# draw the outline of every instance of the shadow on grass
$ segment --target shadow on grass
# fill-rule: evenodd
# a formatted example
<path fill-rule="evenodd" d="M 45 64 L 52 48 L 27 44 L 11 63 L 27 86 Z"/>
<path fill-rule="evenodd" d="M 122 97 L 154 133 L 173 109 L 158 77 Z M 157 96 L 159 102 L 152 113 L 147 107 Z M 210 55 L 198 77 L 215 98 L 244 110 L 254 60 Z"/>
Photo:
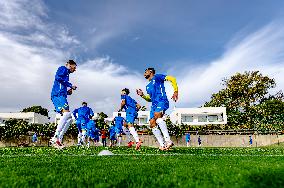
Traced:
<path fill-rule="evenodd" d="M 274 170 L 270 172 L 260 173 L 255 174 L 251 174 L 248 178 L 248 186 L 246 187 L 254 188 L 252 187 L 263 188 L 277 188 L 284 187 L 284 171 L 283 169 L 275 171 L 276 170 Z"/>

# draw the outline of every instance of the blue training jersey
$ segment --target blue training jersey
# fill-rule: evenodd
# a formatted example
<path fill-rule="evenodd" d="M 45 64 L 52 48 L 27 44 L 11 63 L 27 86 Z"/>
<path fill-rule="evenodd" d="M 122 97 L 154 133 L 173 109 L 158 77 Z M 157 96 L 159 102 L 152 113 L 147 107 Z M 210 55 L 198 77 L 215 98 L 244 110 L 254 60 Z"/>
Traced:
<path fill-rule="evenodd" d="M 133 112 L 137 111 L 137 107 L 136 106 L 137 102 L 129 96 L 127 95 L 121 95 L 121 100 L 125 100 L 125 105 L 124 107 L 126 111 L 131 111 L 131 112 L 135 111 Z"/>
<path fill-rule="evenodd" d="M 90 120 L 90 116 L 94 116 L 93 110 L 90 108 L 86 106 L 82 106 L 84 107 L 81 107 L 77 109 L 76 108 L 73 112 L 73 114 L 76 120 L 78 119 L 81 120 L 85 120 L 85 122 L 88 122 Z"/>
<path fill-rule="evenodd" d="M 114 118 L 116 128 L 117 127 L 119 127 L 123 125 L 124 118 L 120 116 L 118 116 Z"/>
<path fill-rule="evenodd" d="M 111 126 L 109 130 L 110 137 L 112 137 L 116 135 L 115 127 L 113 126 Z"/>
<path fill-rule="evenodd" d="M 51 96 L 66 96 L 67 98 L 67 87 L 71 88 L 72 86 L 72 85 L 69 81 L 69 75 L 70 73 L 66 66 L 62 66 L 60 67 L 59 67 L 56 73 L 51 94 Z"/>
<path fill-rule="evenodd" d="M 146 90 L 150 97 L 153 104 L 156 104 L 163 101 L 168 101 L 164 85 L 164 80 L 165 82 L 166 75 L 158 74 L 156 74 L 150 81 L 148 85 L 146 86 Z"/>

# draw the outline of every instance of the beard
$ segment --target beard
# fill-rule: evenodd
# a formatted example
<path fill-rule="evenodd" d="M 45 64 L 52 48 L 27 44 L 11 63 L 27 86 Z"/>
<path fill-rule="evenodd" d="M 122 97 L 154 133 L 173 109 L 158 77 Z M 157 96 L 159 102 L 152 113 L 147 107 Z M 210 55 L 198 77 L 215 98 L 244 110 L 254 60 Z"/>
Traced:
<path fill-rule="evenodd" d="M 144 75 L 145 79 L 147 79 L 151 76 L 150 75 L 146 75 L 145 77 Z"/>

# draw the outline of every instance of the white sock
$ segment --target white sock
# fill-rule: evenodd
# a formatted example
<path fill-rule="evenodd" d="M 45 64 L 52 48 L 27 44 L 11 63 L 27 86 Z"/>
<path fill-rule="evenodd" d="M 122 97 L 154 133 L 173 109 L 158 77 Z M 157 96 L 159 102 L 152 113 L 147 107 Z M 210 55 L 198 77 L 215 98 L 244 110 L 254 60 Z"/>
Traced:
<path fill-rule="evenodd" d="M 152 127 L 152 131 L 155 136 L 161 147 L 164 147 L 164 143 L 163 138 L 161 132 L 158 128 L 157 126 L 153 128 Z"/>
<path fill-rule="evenodd" d="M 170 138 L 166 124 L 166 123 L 162 118 L 158 118 L 156 121 L 156 122 L 159 126 L 159 129 L 160 127 L 162 133 L 163 133 L 164 138 L 166 142 L 172 142 Z"/>
<path fill-rule="evenodd" d="M 139 137 L 134 127 L 130 127 L 129 130 L 130 132 L 133 136 L 136 142 L 139 142 Z"/>
<path fill-rule="evenodd" d="M 82 130 L 82 141 L 84 145 L 86 142 L 86 133 L 88 133 L 84 130 Z"/>
<path fill-rule="evenodd" d="M 62 116 L 61 116 L 59 121 L 57 127 L 54 137 L 55 138 L 59 139 L 60 132 L 61 132 L 64 127 L 64 126 L 66 123 L 68 119 L 72 118 L 71 113 L 72 112 L 64 112 Z"/>
<path fill-rule="evenodd" d="M 123 126 L 123 131 L 125 134 L 127 138 L 127 139 L 128 144 L 131 140 L 130 133 L 127 129 L 127 128 Z"/>
<path fill-rule="evenodd" d="M 66 133 L 68 129 L 72 122 L 72 118 L 69 118 L 66 122 L 62 130 L 59 135 L 60 142 L 62 142 L 64 134 Z"/>
<path fill-rule="evenodd" d="M 82 137 L 82 133 L 80 131 L 78 134 L 78 144 L 82 143 L 81 142 Z"/>
<path fill-rule="evenodd" d="M 121 136 L 117 136 L 118 140 L 118 146 L 122 145 L 121 144 L 122 137 Z"/>

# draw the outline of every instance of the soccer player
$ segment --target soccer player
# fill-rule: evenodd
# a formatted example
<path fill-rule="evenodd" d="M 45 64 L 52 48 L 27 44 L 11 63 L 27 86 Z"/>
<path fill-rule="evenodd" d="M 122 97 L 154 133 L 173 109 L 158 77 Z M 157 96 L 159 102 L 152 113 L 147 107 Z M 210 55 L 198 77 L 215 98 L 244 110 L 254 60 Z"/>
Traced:
<path fill-rule="evenodd" d="M 100 129 L 96 127 L 94 131 L 94 140 L 93 138 L 95 146 L 97 146 L 97 143 L 99 143 Z"/>
<path fill-rule="evenodd" d="M 87 145 L 89 148 L 90 144 L 90 139 L 91 139 L 93 140 L 95 145 L 96 145 L 95 136 L 96 127 L 96 123 L 94 119 L 90 120 L 87 124 L 87 137 L 88 137 L 87 139 L 88 143 Z"/>
<path fill-rule="evenodd" d="M 170 149 L 173 145 L 173 143 L 170 138 L 166 124 L 166 123 L 162 118 L 166 111 L 169 107 L 169 102 L 166 93 L 164 85 L 164 81 L 170 81 L 173 87 L 174 91 L 172 98 L 175 102 L 178 100 L 178 87 L 176 81 L 176 79 L 172 76 L 160 74 L 155 74 L 155 68 L 146 68 L 144 75 L 145 79 L 149 80 L 149 84 L 146 87 L 147 94 L 145 95 L 141 89 L 136 90 L 137 94 L 147 101 L 152 103 L 150 114 L 150 127 L 152 131 L 160 145 L 159 150 L 166 150 Z M 161 132 L 162 131 L 164 138 L 162 136 Z M 159 127 L 161 131 L 158 128 Z"/>
<path fill-rule="evenodd" d="M 38 141 L 37 133 L 35 132 L 33 136 L 32 137 L 32 141 L 34 146 L 36 146 L 36 145 Z"/>
<path fill-rule="evenodd" d="M 76 90 L 77 87 L 69 82 L 69 75 L 70 73 L 74 73 L 76 71 L 76 67 L 77 65 L 75 61 L 71 60 L 70 60 L 65 64 L 67 65 L 59 67 L 56 73 L 51 94 L 51 99 L 54 105 L 55 109 L 56 112 L 61 114 L 61 116 L 56 129 L 54 137 L 51 140 L 52 145 L 57 148 L 61 148 L 63 147 L 62 140 L 65 133 L 69 127 L 72 122 L 72 116 L 70 110 L 69 112 L 69 107 L 67 99 L 67 95 L 71 95 L 73 90 Z"/>
<path fill-rule="evenodd" d="M 109 132 L 110 146 L 111 147 L 115 146 L 115 145 L 117 141 L 116 137 L 116 133 L 115 126 L 111 125 L 109 128 Z"/>
<path fill-rule="evenodd" d="M 117 136 L 118 142 L 118 146 L 122 145 L 121 144 L 121 141 L 123 129 L 124 121 L 125 121 L 123 117 L 121 117 L 121 113 L 118 113 L 118 117 L 117 115 L 113 120 L 113 123 L 115 127 L 115 131 Z"/>
<path fill-rule="evenodd" d="M 74 116 L 76 120 L 76 124 L 78 129 L 78 146 L 83 145 L 81 144 L 85 145 L 85 142 L 87 134 L 87 125 L 92 117 L 94 116 L 93 110 L 92 109 L 88 107 L 86 102 L 82 102 L 82 107 L 78 108 L 73 111 L 73 116 Z"/>
<path fill-rule="evenodd" d="M 138 112 L 141 107 L 136 101 L 129 96 L 130 92 L 128 88 L 126 88 L 121 91 L 121 106 L 119 110 L 120 111 L 122 111 L 124 108 L 126 112 L 126 121 L 125 126 L 127 127 L 134 138 L 136 142 L 136 150 L 140 149 L 142 142 L 139 138 L 139 137 L 134 127 L 134 122 L 138 115 Z M 132 147 L 130 146 L 128 145 L 128 147 Z"/>
<path fill-rule="evenodd" d="M 185 138 L 186 142 L 188 148 L 190 145 L 191 136 L 190 133 L 187 133 L 185 136 Z"/>

